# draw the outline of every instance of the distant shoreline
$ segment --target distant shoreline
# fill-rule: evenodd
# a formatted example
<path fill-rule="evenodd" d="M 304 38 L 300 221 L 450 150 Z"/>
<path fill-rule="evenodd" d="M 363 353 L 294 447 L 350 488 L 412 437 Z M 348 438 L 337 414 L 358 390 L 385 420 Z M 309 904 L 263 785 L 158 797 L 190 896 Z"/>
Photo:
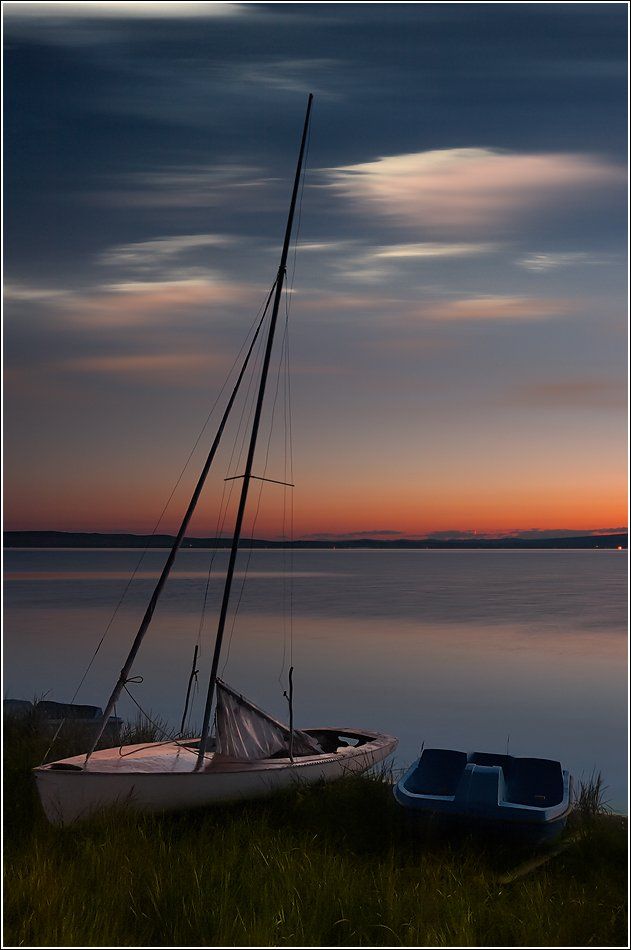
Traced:
<path fill-rule="evenodd" d="M 343 549 L 464 549 L 619 549 L 628 549 L 628 533 L 528 539 L 512 537 L 440 540 L 442 539 L 400 539 L 389 541 L 376 539 L 342 540 L 329 539 L 315 540 L 276 541 L 261 539 L 242 539 L 240 546 L 244 548 Z M 163 534 L 153 536 L 119 533 L 114 534 L 46 531 L 10 531 L 4 533 L 4 548 L 171 548 L 175 536 Z M 182 547 L 188 549 L 229 548 L 232 543 L 230 538 L 199 538 L 191 537 L 184 540 Z"/>

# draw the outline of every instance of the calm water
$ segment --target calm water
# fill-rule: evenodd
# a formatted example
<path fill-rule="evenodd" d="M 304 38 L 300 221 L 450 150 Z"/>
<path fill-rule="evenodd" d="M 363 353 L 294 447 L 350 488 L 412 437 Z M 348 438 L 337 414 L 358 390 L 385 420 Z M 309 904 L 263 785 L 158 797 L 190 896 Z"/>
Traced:
<path fill-rule="evenodd" d="M 579 777 L 600 769 L 609 787 L 608 796 L 615 808 L 626 811 L 627 737 L 626 551 L 293 551 L 293 653 L 296 725 L 336 725 L 375 728 L 400 736 L 397 765 L 413 760 L 421 744 L 501 752 L 559 758 Z M 141 553 L 137 550 L 8 550 L 5 555 L 4 697 L 70 699 Z M 281 683 L 290 655 L 289 623 L 284 607 L 290 551 L 253 551 L 223 677 L 272 713 L 287 718 Z M 182 551 L 134 670 L 145 679 L 132 690 L 142 706 L 174 724 L 179 723 L 212 552 Z M 167 552 L 148 552 L 77 700 L 102 705 L 115 679 Z M 206 682 L 226 552 L 216 553 L 202 640 L 200 683 Z M 129 699 L 118 708 L 119 715 L 135 716 Z M 201 722 L 202 699 L 198 695 L 192 721 Z"/>

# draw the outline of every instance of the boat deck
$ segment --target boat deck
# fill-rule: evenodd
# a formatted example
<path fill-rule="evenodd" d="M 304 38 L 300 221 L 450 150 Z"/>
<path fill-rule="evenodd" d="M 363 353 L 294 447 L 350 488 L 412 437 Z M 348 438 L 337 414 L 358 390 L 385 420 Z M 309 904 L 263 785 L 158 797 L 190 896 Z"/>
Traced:
<path fill-rule="evenodd" d="M 40 770 L 90 773 L 94 774 L 149 773 L 173 774 L 194 772 L 197 759 L 197 739 L 157 743 L 148 743 L 98 750 L 92 754 L 86 765 L 84 754 L 60 760 L 40 767 Z M 350 757 L 371 752 L 375 746 L 383 744 L 383 740 L 392 738 L 356 730 L 314 729 L 307 731 L 321 735 L 328 732 L 333 737 L 350 735 L 362 741 L 355 745 L 342 744 L 333 750 L 318 754 L 294 757 L 294 767 L 332 760 L 338 757 Z M 239 761 L 220 756 L 209 750 L 206 754 L 206 765 L 199 772 L 243 772 L 286 768 L 290 762 L 289 758 L 278 757 L 248 761 Z"/>

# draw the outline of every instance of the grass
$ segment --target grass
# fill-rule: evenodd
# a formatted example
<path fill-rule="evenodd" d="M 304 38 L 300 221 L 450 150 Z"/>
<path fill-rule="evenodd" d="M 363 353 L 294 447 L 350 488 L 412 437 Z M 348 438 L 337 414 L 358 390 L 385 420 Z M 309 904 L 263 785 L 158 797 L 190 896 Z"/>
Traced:
<path fill-rule="evenodd" d="M 29 768 L 41 760 L 47 741 L 36 721 L 7 721 L 5 735 L 5 944 L 12 946 L 268 946 L 626 946 L 626 819 L 603 813 L 600 777 L 586 783 L 569 832 L 573 843 L 546 864 L 509 885 L 498 883 L 503 872 L 530 855 L 493 844 L 430 835 L 411 836 L 402 811 L 394 802 L 387 776 L 349 777 L 331 785 L 299 789 L 262 801 L 161 816 L 110 813 L 68 829 L 49 826 L 40 809 Z M 77 752 L 78 736 L 67 733 L 58 756 Z M 152 735 L 129 732 L 125 741 L 144 741 Z"/>

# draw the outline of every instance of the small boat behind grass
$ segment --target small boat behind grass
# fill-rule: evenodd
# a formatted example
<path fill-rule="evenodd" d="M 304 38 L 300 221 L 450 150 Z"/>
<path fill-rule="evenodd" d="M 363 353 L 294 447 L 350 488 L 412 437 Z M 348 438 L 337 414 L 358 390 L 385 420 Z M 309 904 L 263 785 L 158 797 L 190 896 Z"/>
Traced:
<path fill-rule="evenodd" d="M 467 753 L 448 749 L 425 749 L 393 789 L 396 800 L 413 816 L 431 815 L 453 820 L 470 831 L 495 829 L 502 833 L 514 834 L 533 843 L 554 838 L 562 831 L 572 807 L 572 776 L 558 761 L 540 758 L 522 757 L 480 752 Z"/>

